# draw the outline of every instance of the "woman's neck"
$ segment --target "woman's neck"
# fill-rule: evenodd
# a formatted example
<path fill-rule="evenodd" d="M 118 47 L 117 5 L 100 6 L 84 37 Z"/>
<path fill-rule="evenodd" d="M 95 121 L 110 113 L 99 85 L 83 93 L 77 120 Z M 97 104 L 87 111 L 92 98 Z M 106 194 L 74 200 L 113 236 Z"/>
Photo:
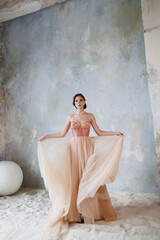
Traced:
<path fill-rule="evenodd" d="M 84 109 L 78 109 L 76 113 L 76 114 L 80 115 L 85 113 Z"/>

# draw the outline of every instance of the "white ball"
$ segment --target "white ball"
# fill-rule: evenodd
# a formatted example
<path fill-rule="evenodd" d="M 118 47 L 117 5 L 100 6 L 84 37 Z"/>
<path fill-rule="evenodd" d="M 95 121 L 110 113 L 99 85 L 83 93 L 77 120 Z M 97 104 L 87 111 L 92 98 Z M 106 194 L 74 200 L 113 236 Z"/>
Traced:
<path fill-rule="evenodd" d="M 0 196 L 10 195 L 16 192 L 20 187 L 22 183 L 23 179 L 23 173 L 19 165 L 14 162 L 10 161 L 0 161 Z"/>

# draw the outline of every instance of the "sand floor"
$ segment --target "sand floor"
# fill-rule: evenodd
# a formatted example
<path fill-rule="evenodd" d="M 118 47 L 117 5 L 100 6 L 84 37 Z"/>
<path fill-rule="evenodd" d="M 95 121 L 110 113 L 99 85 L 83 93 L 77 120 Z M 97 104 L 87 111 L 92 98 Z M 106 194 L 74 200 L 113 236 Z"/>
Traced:
<path fill-rule="evenodd" d="M 141 194 L 125 192 L 109 192 L 114 207 L 118 217 L 116 221 L 109 222 L 99 221 L 94 224 L 71 224 L 68 232 L 63 238 L 63 240 L 115 240 L 126 240 L 130 239 L 135 240 L 160 240 L 160 196 L 153 194 Z M 43 189 L 22 188 L 15 194 L 10 196 L 0 197 L 0 240 L 41 240 L 45 220 L 51 205 L 47 191 Z"/>

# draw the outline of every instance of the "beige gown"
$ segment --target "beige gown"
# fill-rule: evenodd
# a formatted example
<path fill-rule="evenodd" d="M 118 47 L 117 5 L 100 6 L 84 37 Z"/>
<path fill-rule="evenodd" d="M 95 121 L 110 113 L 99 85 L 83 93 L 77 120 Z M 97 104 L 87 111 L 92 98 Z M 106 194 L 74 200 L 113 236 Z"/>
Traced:
<path fill-rule="evenodd" d="M 115 220 L 117 217 L 113 207 L 105 184 L 113 182 L 117 174 L 119 162 L 123 145 L 123 136 L 119 136 L 115 135 L 111 136 L 105 136 L 89 137 L 90 126 L 90 122 L 86 121 L 81 124 L 79 122 L 72 120 L 71 127 L 73 137 L 69 138 L 52 138 L 42 142 L 38 142 L 38 157 L 41 175 L 44 180 L 45 186 L 47 188 L 52 205 L 45 227 L 43 236 L 45 240 L 49 239 L 51 240 L 60 239 L 62 234 L 68 230 L 68 223 L 75 222 L 81 222 L 82 220 L 86 223 L 94 223 L 95 220 L 103 220 L 108 221 Z"/>

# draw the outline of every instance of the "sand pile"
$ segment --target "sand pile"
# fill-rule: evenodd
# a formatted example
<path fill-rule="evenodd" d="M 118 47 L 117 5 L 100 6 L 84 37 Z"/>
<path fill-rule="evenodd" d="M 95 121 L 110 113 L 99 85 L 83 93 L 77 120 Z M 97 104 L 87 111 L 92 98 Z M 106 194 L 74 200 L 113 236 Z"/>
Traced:
<path fill-rule="evenodd" d="M 70 224 L 69 231 L 63 238 L 63 240 L 105 240 L 125 240 L 129 239 L 140 240 L 160 240 L 160 196 L 153 194 L 141 194 L 125 192 L 110 192 L 110 196 L 114 207 L 118 217 L 117 221 L 108 222 L 100 221 L 95 224 Z M 22 188 L 15 194 L 11 196 L 0 197 L 0 240 L 41 240 L 45 220 L 48 214 L 49 209 L 51 205 L 47 191 L 43 189 L 38 189 Z"/>

